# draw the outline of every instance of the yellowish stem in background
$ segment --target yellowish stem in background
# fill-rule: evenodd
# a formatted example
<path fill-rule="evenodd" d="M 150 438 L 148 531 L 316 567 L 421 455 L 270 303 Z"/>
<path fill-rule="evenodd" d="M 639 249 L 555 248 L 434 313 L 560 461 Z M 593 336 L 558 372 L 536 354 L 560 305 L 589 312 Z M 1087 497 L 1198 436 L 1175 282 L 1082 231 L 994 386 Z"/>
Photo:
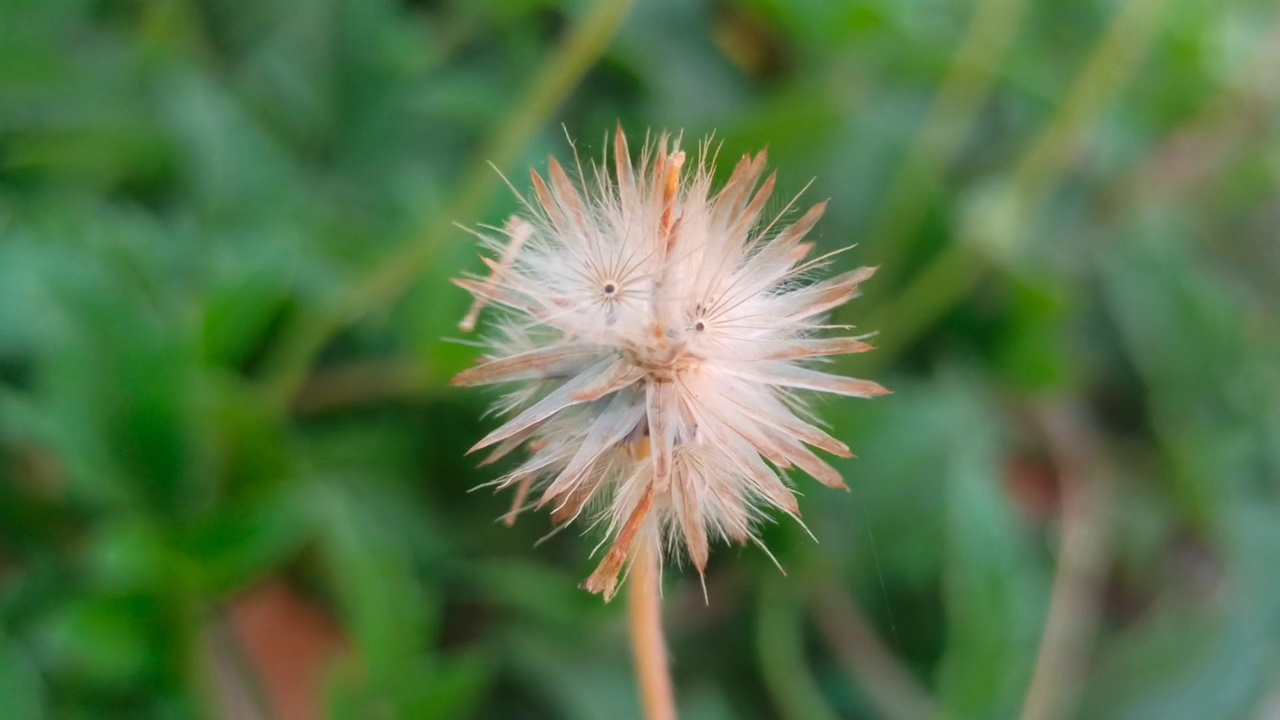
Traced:
<path fill-rule="evenodd" d="M 1049 609 L 1033 675 L 1024 702 L 1021 720 L 1061 720 L 1075 716 L 1085 684 L 1100 620 L 1102 599 L 1110 558 L 1110 502 L 1108 473 L 1103 456 L 1103 444 L 1093 427 L 1084 408 L 1075 403 L 1064 401 L 1038 409 L 1033 415 L 1056 469 L 1062 493 L 1062 515 L 1058 558 Z"/>

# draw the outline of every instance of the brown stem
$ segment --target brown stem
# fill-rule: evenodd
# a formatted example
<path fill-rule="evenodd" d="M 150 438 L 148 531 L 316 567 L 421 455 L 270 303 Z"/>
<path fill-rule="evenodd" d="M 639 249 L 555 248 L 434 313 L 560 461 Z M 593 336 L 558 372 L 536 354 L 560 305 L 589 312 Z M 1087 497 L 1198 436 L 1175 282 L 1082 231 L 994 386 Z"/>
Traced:
<path fill-rule="evenodd" d="M 267 695 L 257 674 L 225 616 L 217 616 L 204 630 L 214 685 L 218 691 L 221 717 L 243 720 L 270 720 L 274 717 Z"/>
<path fill-rule="evenodd" d="M 677 716 L 671 677 L 668 664 L 667 650 L 662 626 L 660 588 L 658 577 L 658 556 L 650 542 L 640 542 L 637 547 L 629 582 L 630 589 L 629 620 L 635 666 L 644 720 L 676 720 Z"/>
<path fill-rule="evenodd" d="M 310 416 L 366 404 L 388 401 L 416 400 L 428 395 L 434 389 L 445 384 L 445 380 L 435 378 L 420 362 L 399 358 L 359 360 L 328 369 L 316 371 L 292 400 L 291 411 L 297 416 Z"/>
<path fill-rule="evenodd" d="M 1068 405 L 1039 409 L 1034 415 L 1059 477 L 1062 495 L 1061 542 L 1049 609 L 1033 676 L 1025 698 L 1022 714 L 1023 720 L 1057 720 L 1073 716 L 1084 683 L 1099 620 L 1101 598 L 1108 562 L 1108 494 L 1100 440 L 1094 433 L 1082 408 Z"/>

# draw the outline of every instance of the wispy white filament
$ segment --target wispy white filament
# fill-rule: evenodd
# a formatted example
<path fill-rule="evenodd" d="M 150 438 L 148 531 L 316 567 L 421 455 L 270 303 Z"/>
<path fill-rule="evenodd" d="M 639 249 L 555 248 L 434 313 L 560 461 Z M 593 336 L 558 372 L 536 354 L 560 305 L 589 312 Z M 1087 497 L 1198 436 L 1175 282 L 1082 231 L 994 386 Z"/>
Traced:
<path fill-rule="evenodd" d="M 510 519 L 524 508 L 532 488 L 560 525 L 574 521 L 588 508 L 603 508 L 591 518 L 606 525 L 610 548 L 584 587 L 610 598 L 637 542 L 680 547 L 702 573 L 711 540 L 755 541 L 754 527 L 769 506 L 798 518 L 798 507 L 786 473 L 798 469 L 831 487 L 845 488 L 839 473 L 809 448 L 849 458 L 848 446 L 827 434 L 805 410 L 802 390 L 868 398 L 888 393 L 877 383 L 827 373 L 813 367 L 824 357 L 871 350 L 859 337 L 829 336 L 826 313 L 854 297 L 875 268 L 862 268 L 824 280 L 813 280 L 831 256 L 809 258 L 813 245 L 803 240 L 824 212 L 823 202 L 788 225 L 761 216 L 774 187 L 773 174 L 764 179 L 765 153 L 742 159 L 723 188 L 713 192 L 710 167 L 702 163 L 688 171 L 683 151 L 669 151 L 665 134 L 633 165 L 620 127 L 614 145 L 613 172 L 599 165 L 578 186 L 552 158 L 546 181 L 534 171 L 525 214 L 483 240 L 498 260 L 487 260 L 489 275 L 456 281 L 477 298 L 461 327 L 471 330 L 486 304 L 506 309 L 489 337 L 487 358 L 455 378 L 455 385 L 511 384 L 496 409 L 510 417 L 472 449 L 493 447 L 489 462 L 525 446 L 529 457 L 495 484 L 517 489 Z"/>

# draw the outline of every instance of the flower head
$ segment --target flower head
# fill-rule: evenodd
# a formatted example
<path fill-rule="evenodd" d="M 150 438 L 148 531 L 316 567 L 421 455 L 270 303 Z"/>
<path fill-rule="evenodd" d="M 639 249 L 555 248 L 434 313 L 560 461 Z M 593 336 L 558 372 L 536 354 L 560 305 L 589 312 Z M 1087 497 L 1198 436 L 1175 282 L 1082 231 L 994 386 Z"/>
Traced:
<path fill-rule="evenodd" d="M 528 459 L 494 484 L 517 491 L 509 523 L 537 487 L 536 508 L 548 507 L 556 524 L 567 525 L 587 511 L 594 522 L 605 525 L 610 548 L 583 586 L 610 599 L 638 542 L 682 549 L 701 574 L 711 540 L 758 541 L 753 530 L 770 506 L 798 519 L 798 506 L 786 473 L 797 469 L 833 488 L 845 488 L 841 475 L 810 449 L 850 458 L 849 447 L 824 431 L 806 410 L 803 390 L 866 398 L 888 393 L 878 383 L 823 372 L 813 366 L 831 356 L 871 350 L 862 338 L 829 334 L 846 328 L 824 324 L 826 313 L 856 296 L 875 268 L 862 268 L 824 280 L 813 279 L 832 255 L 809 258 L 814 245 L 803 240 L 825 210 L 821 202 L 789 224 L 761 216 L 774 188 L 774 175 L 764 178 L 765 154 L 742 158 L 724 187 L 715 192 L 707 163 L 686 169 L 684 152 L 669 149 L 665 134 L 633 165 L 620 127 L 613 148 L 613 172 L 596 165 L 578 185 L 553 158 L 546 179 L 532 172 L 533 196 L 524 202 L 527 212 L 483 240 L 499 259 L 486 261 L 490 275 L 456 281 L 477 299 L 461 327 L 472 330 L 482 308 L 490 303 L 506 310 L 487 341 L 488 357 L 454 379 L 454 385 L 510 384 L 496 409 L 510 417 L 472 449 L 493 448 L 488 463 L 524 445 Z"/>

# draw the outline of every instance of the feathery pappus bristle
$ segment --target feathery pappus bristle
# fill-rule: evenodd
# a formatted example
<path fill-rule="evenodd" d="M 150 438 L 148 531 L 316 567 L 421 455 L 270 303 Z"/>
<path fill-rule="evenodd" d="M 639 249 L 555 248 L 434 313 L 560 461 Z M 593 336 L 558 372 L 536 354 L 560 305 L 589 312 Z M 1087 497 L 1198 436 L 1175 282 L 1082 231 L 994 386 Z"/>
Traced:
<path fill-rule="evenodd" d="M 789 224 L 762 216 L 775 186 L 774 174 L 764 178 L 765 153 L 743 157 L 723 187 L 715 191 L 705 143 L 691 168 L 666 133 L 645 147 L 634 166 L 621 126 L 614 138 L 612 171 L 603 163 L 575 182 L 554 158 L 545 178 L 533 171 L 526 212 L 486 239 L 488 275 L 456 281 L 476 299 L 460 326 L 470 332 L 488 305 L 501 314 L 487 340 L 487 358 L 454 378 L 454 385 L 510 384 L 498 407 L 507 419 L 472 448 L 493 448 L 487 464 L 523 446 L 528 457 L 494 485 L 515 490 L 515 501 L 504 521 L 512 524 L 530 497 L 561 526 L 575 521 L 591 506 L 602 510 L 589 519 L 604 526 L 609 549 L 583 587 L 611 599 L 639 542 L 679 549 L 703 573 L 712 541 L 758 542 L 754 528 L 770 506 L 798 520 L 799 509 L 786 472 L 798 469 L 830 487 L 845 488 L 841 475 L 810 448 L 841 457 L 853 457 L 846 445 L 818 427 L 804 409 L 804 391 L 868 398 L 889 394 L 881 385 L 818 370 L 822 358 L 873 350 L 863 337 L 830 336 L 825 314 L 853 298 L 875 269 L 865 267 L 821 281 L 812 279 L 831 257 L 809 258 L 813 245 L 803 241 L 826 209 L 820 202 Z"/>

